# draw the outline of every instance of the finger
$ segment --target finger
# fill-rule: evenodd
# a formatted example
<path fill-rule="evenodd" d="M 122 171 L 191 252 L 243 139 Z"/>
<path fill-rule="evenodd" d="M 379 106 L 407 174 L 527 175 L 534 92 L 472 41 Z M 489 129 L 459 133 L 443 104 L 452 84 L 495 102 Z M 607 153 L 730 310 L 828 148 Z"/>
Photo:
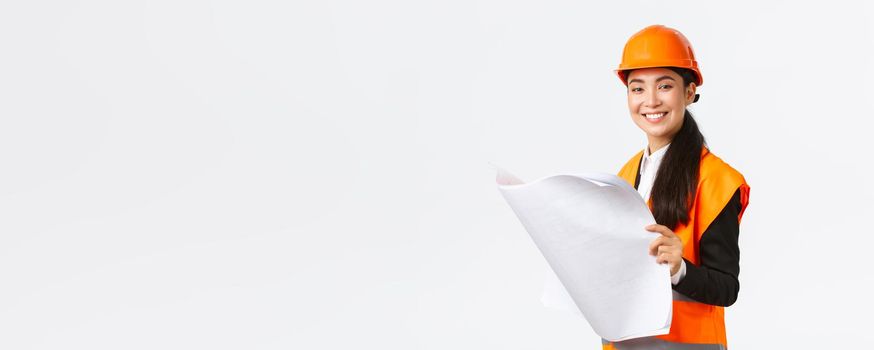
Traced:
<path fill-rule="evenodd" d="M 657 252 L 660 253 L 664 252 L 669 253 L 680 255 L 682 251 L 682 250 L 681 246 L 669 244 L 663 244 L 665 245 L 661 245 L 657 248 Z"/>
<path fill-rule="evenodd" d="M 674 262 L 678 262 L 679 258 L 678 260 L 673 254 L 669 253 L 665 252 L 667 253 L 659 253 L 656 260 L 659 263 L 669 263 L 673 264 Z"/>
<path fill-rule="evenodd" d="M 672 230 L 665 226 L 655 224 L 657 225 L 650 225 L 646 227 L 647 230 L 652 232 L 656 232 L 662 234 L 662 235 L 670 238 L 677 237 L 675 233 Z"/>
<path fill-rule="evenodd" d="M 670 238 L 678 238 L 678 236 L 671 230 L 665 227 L 664 229 L 659 231 L 663 236 Z"/>
<path fill-rule="evenodd" d="M 653 240 L 649 246 L 649 249 L 650 255 L 656 255 L 657 249 L 661 246 L 665 244 L 664 240 L 664 236 L 659 236 L 659 237 Z"/>
<path fill-rule="evenodd" d="M 659 254 L 664 253 L 672 253 L 677 250 L 675 249 L 671 246 L 667 245 L 662 245 L 658 247 L 658 251 L 657 251 Z"/>
<path fill-rule="evenodd" d="M 652 224 L 645 226 L 645 229 L 652 232 L 658 232 L 661 228 L 667 229 L 667 227 L 662 225 L 656 224 Z"/>

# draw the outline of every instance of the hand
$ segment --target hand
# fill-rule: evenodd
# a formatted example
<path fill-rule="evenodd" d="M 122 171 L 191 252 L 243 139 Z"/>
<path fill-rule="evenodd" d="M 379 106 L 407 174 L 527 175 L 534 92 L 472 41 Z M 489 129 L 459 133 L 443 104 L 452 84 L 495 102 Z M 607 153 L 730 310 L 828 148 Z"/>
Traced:
<path fill-rule="evenodd" d="M 670 229 L 662 225 L 655 224 L 644 227 L 649 231 L 662 234 L 649 245 L 649 254 L 657 257 L 657 263 L 669 263 L 671 276 L 675 275 L 679 270 L 682 261 L 683 243 L 681 239 Z"/>

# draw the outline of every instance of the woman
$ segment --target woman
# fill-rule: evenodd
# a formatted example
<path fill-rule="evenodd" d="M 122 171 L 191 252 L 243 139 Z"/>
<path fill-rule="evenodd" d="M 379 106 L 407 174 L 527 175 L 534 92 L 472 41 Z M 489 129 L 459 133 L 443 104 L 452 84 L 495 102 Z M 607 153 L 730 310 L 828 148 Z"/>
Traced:
<path fill-rule="evenodd" d="M 698 100 L 697 87 L 702 85 L 703 79 L 688 40 L 679 31 L 656 24 L 641 30 L 629 39 L 624 49 L 622 62 L 616 72 L 626 86 L 629 111 L 633 121 L 647 136 L 648 146 L 631 158 L 618 174 L 635 187 L 650 206 L 657 224 L 645 228 L 660 235 L 650 244 L 650 252 L 659 263 L 669 264 L 673 294 L 672 324 L 669 334 L 612 343 L 603 340 L 603 349 L 727 349 L 723 307 L 735 303 L 738 293 L 739 254 L 738 241 L 739 223 L 748 202 L 749 188 L 742 175 L 709 151 L 692 115 L 685 107 Z"/>

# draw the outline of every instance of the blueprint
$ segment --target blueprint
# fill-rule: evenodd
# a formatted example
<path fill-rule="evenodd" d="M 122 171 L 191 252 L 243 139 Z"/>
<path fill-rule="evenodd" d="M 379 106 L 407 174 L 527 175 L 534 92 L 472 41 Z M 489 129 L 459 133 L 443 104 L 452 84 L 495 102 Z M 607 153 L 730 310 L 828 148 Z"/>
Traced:
<path fill-rule="evenodd" d="M 649 244 L 659 235 L 643 228 L 656 222 L 641 195 L 624 180 L 614 175 L 598 173 L 552 175 L 527 184 L 505 170 L 498 168 L 497 181 L 498 189 L 514 212 L 551 268 L 558 283 L 548 283 L 542 300 L 546 306 L 562 309 L 572 309 L 586 319 L 596 334 L 610 342 L 669 333 L 672 308 L 672 292 L 668 265 L 656 263 L 656 258 L 648 253 Z"/>

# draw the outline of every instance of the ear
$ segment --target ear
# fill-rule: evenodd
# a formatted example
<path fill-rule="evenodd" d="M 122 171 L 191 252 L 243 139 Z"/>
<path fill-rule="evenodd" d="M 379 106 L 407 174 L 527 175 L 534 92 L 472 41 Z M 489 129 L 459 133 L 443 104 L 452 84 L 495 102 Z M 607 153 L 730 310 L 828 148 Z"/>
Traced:
<path fill-rule="evenodd" d="M 697 87 L 696 83 L 692 82 L 686 87 L 685 94 L 685 102 L 686 106 L 692 104 L 695 100 L 696 93 Z"/>

